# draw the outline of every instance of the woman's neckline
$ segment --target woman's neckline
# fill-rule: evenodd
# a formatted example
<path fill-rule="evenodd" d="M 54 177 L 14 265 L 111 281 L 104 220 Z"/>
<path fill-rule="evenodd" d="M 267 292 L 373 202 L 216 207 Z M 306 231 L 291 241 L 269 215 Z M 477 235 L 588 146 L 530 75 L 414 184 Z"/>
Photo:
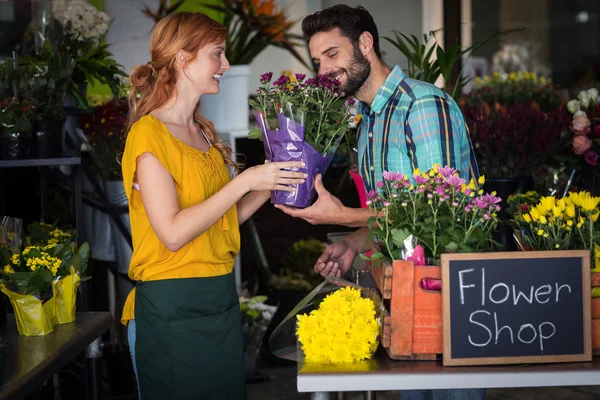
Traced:
<path fill-rule="evenodd" d="M 214 147 L 206 135 L 204 131 L 200 128 L 200 131 L 209 145 L 209 148 L 205 151 L 197 148 L 185 142 L 172 133 L 164 122 L 158 118 L 152 115 L 148 114 L 147 116 L 152 118 L 160 123 L 163 127 L 176 141 L 189 148 L 201 153 L 205 154 L 211 151 Z"/>

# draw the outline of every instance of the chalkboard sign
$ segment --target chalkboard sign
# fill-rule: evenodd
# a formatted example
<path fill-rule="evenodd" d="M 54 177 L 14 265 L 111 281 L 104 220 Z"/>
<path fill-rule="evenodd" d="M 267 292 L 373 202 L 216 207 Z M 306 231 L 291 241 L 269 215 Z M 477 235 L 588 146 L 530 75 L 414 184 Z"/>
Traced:
<path fill-rule="evenodd" d="M 589 251 L 548 251 L 446 254 L 442 256 L 444 346 L 443 355 L 444 365 L 471 365 L 591 361 L 591 308 Z"/>

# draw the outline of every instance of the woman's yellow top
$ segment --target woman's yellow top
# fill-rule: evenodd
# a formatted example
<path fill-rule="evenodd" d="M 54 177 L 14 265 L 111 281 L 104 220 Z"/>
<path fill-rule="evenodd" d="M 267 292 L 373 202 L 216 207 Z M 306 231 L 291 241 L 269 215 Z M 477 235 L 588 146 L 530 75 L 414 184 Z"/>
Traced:
<path fill-rule="evenodd" d="M 175 183 L 180 209 L 187 208 L 202 202 L 222 189 L 232 179 L 221 154 L 212 144 L 208 151 L 203 152 L 186 144 L 170 133 L 165 125 L 155 117 L 147 115 L 133 125 L 128 135 L 122 160 L 122 170 L 125 189 L 129 203 L 130 224 L 133 243 L 133 252 L 129 268 L 129 277 L 134 281 L 146 281 L 179 278 L 189 278 L 219 276 L 230 273 L 233 269 L 235 256 L 240 250 L 240 238 L 236 206 L 232 207 L 221 219 L 206 231 L 176 252 L 172 252 L 160 241 L 152 228 L 142 202 L 140 191 L 133 188 L 133 184 L 138 156 L 144 153 L 152 153 L 172 176 Z M 124 306 L 121 322 L 125 324 L 134 317 L 135 287 L 129 294 Z"/>

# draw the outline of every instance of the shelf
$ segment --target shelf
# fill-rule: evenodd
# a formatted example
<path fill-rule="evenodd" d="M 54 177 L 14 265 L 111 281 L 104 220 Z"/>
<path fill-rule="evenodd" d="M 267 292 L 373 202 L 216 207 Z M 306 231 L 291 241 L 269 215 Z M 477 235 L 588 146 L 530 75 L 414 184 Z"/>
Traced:
<path fill-rule="evenodd" d="M 52 166 L 69 165 L 77 165 L 81 164 L 81 157 L 61 157 L 59 158 L 33 159 L 9 160 L 0 160 L 0 168 L 11 168 L 34 167 Z"/>

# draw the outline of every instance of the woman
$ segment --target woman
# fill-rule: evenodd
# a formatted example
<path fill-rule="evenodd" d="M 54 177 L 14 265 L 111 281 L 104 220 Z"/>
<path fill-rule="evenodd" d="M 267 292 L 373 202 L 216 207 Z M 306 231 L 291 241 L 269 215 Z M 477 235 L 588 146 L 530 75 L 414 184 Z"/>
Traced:
<path fill-rule="evenodd" d="M 224 52 L 227 29 L 203 14 L 180 12 L 162 19 L 153 29 L 150 46 L 151 62 L 134 68 L 130 76 L 132 113 L 122 164 L 125 188 L 128 198 L 134 250 L 129 269 L 129 277 L 138 283 L 125 302 L 122 322 L 128 325 L 131 350 L 142 399 L 245 399 L 244 365 L 238 300 L 233 273 L 234 258 L 240 247 L 239 225 L 249 218 L 269 197 L 269 190 L 294 190 L 289 186 L 303 182 L 306 174 L 287 170 L 303 167 L 299 162 L 271 163 L 247 169 L 232 180 L 226 165 L 238 167 L 231 159 L 231 149 L 218 141 L 213 125 L 197 114 L 200 97 L 205 94 L 218 94 L 220 77 L 230 68 Z"/>

